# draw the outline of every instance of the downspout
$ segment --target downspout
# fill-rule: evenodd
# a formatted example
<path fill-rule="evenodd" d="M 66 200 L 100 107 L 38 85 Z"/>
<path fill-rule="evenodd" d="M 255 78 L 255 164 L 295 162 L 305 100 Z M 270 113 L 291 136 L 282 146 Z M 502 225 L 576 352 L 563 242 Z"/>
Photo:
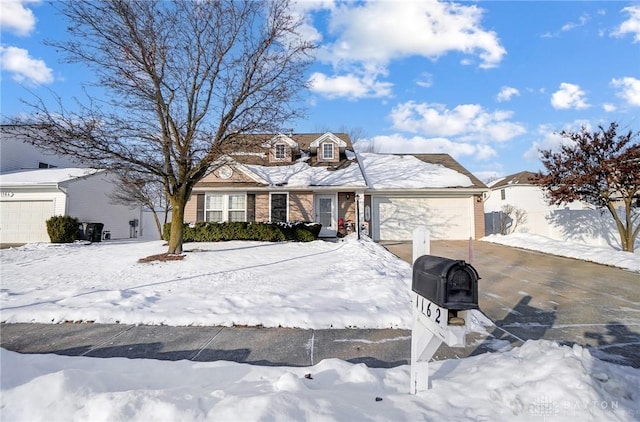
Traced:
<path fill-rule="evenodd" d="M 355 194 L 356 210 L 356 223 L 357 239 L 360 240 L 360 211 L 359 202 L 360 196 L 359 194 Z"/>
<path fill-rule="evenodd" d="M 56 189 L 63 193 L 65 200 L 63 216 L 68 216 L 69 204 L 69 196 L 66 188 L 62 186 L 61 187 L 61 183 L 56 183 Z M 55 202 L 54 204 L 54 210 L 56 207 Z"/>

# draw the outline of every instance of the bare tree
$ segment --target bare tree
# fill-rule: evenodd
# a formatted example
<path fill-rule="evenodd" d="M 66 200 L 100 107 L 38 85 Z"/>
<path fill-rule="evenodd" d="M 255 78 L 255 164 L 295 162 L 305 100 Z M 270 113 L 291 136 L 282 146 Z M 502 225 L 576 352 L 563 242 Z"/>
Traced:
<path fill-rule="evenodd" d="M 120 172 L 117 177 L 118 183 L 117 187 L 108 195 L 113 203 L 135 207 L 141 204 L 150 210 L 153 216 L 157 231 L 161 240 L 163 237 L 163 226 L 167 221 L 167 217 L 170 210 L 170 203 L 166 195 L 166 192 L 161 181 L 145 178 L 146 175 L 136 174 L 128 172 Z M 161 222 L 159 217 L 158 212 L 163 212 L 163 222 Z"/>
<path fill-rule="evenodd" d="M 501 207 L 501 210 L 499 224 L 499 230 L 500 234 L 505 235 L 516 232 L 517 227 L 526 224 L 527 220 L 527 215 L 526 211 L 516 207 L 510 204 L 508 204 Z"/>
<path fill-rule="evenodd" d="M 612 122 L 607 130 L 602 126 L 592 132 L 583 127 L 580 132 L 563 131 L 559 135 L 571 141 L 561 147 L 559 153 L 548 150 L 540 151 L 546 172 L 538 172 L 535 183 L 545 188 L 549 198 L 549 203 L 558 205 L 577 200 L 582 200 L 595 206 L 607 209 L 615 221 L 620 237 L 623 251 L 633 252 L 635 241 L 640 231 L 640 210 L 637 205 L 640 200 L 640 145 L 637 141 L 639 133 L 629 132 L 625 134 L 617 135 L 618 123 Z M 618 206 L 622 208 L 622 216 L 617 211 Z"/>
<path fill-rule="evenodd" d="M 72 112 L 60 103 L 57 110 L 51 110 L 41 98 L 34 103 L 33 121 L 42 131 L 33 131 L 31 141 L 57 153 L 69 154 L 94 167 L 140 174 L 162 182 L 173 211 L 168 253 L 182 253 L 184 209 L 194 185 L 208 173 L 225 146 L 247 133 L 270 132 L 301 115 L 300 109 L 292 106 L 306 83 L 305 72 L 310 63 L 314 47 L 296 33 L 302 22 L 290 10 L 289 0 L 255 0 L 177 1 L 139 0 L 83 1 L 58 2 L 69 23 L 70 41 L 50 43 L 66 54 L 67 61 L 87 64 L 97 75 L 97 85 L 107 93 L 107 98 L 92 98 Z"/>

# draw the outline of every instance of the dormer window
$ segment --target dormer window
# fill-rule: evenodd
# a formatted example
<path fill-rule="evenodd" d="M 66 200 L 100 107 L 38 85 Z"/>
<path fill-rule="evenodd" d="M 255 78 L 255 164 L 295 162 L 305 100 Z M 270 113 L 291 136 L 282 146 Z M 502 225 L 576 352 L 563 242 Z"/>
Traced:
<path fill-rule="evenodd" d="M 332 143 L 328 142 L 322 144 L 322 156 L 323 160 L 330 160 L 334 159 L 334 147 Z"/>
<path fill-rule="evenodd" d="M 276 144 L 275 147 L 275 151 L 274 158 L 277 160 L 285 160 L 286 158 L 286 145 L 284 144 Z"/>

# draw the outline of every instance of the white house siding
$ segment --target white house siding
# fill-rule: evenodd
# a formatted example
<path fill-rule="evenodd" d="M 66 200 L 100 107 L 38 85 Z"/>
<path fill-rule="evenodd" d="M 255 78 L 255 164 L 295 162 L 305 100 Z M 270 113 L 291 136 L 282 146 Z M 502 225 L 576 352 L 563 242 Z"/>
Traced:
<path fill-rule="evenodd" d="M 376 196 L 372 197 L 372 235 L 374 240 L 411 240 L 413 231 L 416 227 L 425 226 L 430 230 L 432 239 L 451 240 L 464 240 L 474 236 L 473 198 L 437 197 Z"/>
<path fill-rule="evenodd" d="M 550 236 L 551 230 L 550 223 L 548 218 L 550 213 L 564 209 L 583 209 L 582 203 L 574 202 L 561 207 L 549 205 L 541 188 L 530 185 L 515 185 L 513 186 L 506 186 L 501 189 L 492 190 L 489 197 L 485 202 L 485 213 L 500 212 L 505 205 L 511 205 L 526 212 L 526 223 L 518 225 L 515 232 L 536 234 L 544 236 Z M 505 199 L 502 198 L 501 190 L 504 189 L 504 195 Z"/>
<path fill-rule="evenodd" d="M 113 190 L 115 186 L 108 175 L 102 173 L 87 178 L 74 180 L 64 183 L 68 198 L 68 204 L 67 215 L 78 218 L 81 222 L 98 223 L 104 223 L 103 231 L 109 231 L 112 239 L 118 239 L 134 237 L 139 237 L 142 224 L 140 207 L 130 208 L 126 206 L 113 204 L 108 196 Z M 138 219 L 138 227 L 132 229 L 128 223 L 134 219 Z"/>
<path fill-rule="evenodd" d="M 64 214 L 66 201 L 65 195 L 54 187 L 48 188 L 44 187 L 37 190 L 15 187 L 17 188 L 3 188 L 0 203 L 0 243 L 50 242 L 46 227 L 46 220 L 54 215 Z"/>
<path fill-rule="evenodd" d="M 25 142 L 25 138 L 12 134 L 16 130 L 9 126 L 0 126 L 0 148 L 2 152 L 0 155 L 0 172 L 4 172 L 25 169 L 37 169 L 40 163 L 45 163 L 52 166 L 61 167 L 77 167 L 79 164 L 73 158 L 65 156 L 51 154 L 43 151 L 30 144 Z"/>
<path fill-rule="evenodd" d="M 495 188 L 485 203 L 485 214 L 500 212 L 503 206 L 509 204 L 525 211 L 527 220 L 525 224 L 520 224 L 515 231 L 521 233 L 529 233 L 543 236 L 558 240 L 569 241 L 594 245 L 620 247 L 619 233 L 612 218 L 607 210 L 586 209 L 583 203 L 577 201 L 561 206 L 548 205 L 543 192 L 539 187 L 528 185 L 516 185 L 503 187 L 505 191 L 505 200 L 501 199 L 501 189 Z M 486 234 L 493 234 L 488 230 Z"/>

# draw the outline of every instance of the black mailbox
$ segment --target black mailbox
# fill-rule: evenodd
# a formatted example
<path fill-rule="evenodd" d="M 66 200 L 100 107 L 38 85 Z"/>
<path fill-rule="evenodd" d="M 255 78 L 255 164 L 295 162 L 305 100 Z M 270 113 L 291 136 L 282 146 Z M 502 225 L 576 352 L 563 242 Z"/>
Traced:
<path fill-rule="evenodd" d="M 447 258 L 428 255 L 418 257 L 413 266 L 412 290 L 439 306 L 452 310 L 461 310 L 478 309 L 478 273 L 472 266 L 461 260 L 454 260 Z"/>

